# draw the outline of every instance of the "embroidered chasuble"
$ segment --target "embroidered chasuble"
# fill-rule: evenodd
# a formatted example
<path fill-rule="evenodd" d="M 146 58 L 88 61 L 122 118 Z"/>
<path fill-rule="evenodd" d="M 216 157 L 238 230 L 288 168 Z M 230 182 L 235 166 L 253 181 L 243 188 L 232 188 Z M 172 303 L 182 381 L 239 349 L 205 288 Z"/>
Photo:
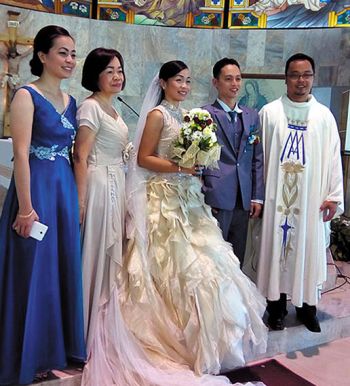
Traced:
<path fill-rule="evenodd" d="M 341 213 L 343 208 L 343 186 L 339 136 L 335 120 L 329 109 L 321 104 L 312 96 L 308 102 L 302 103 L 293 102 L 285 95 L 277 100 L 263 107 L 260 113 L 264 149 L 266 198 L 264 208 L 260 255 L 258 264 L 258 287 L 269 300 L 278 300 L 281 293 L 287 293 L 295 306 L 302 306 L 303 301 L 313 306 L 318 303 L 323 282 L 326 280 L 327 269 L 326 262 L 326 228 L 320 207 L 325 200 L 335 201 L 339 203 L 338 212 Z"/>

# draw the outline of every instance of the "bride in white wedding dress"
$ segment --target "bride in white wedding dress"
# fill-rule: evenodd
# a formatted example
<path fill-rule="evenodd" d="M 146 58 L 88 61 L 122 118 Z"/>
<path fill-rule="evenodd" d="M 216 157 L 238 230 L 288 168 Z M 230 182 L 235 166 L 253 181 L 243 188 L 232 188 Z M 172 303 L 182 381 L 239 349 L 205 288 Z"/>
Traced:
<path fill-rule="evenodd" d="M 190 74 L 186 65 L 179 61 L 172 61 L 163 65 L 157 77 L 153 81 L 144 101 L 135 141 L 136 155 L 127 182 L 127 209 L 129 214 L 127 219 L 128 245 L 118 277 L 118 282 L 104 307 L 103 317 L 99 318 L 88 362 L 83 372 L 83 385 L 117 386 L 193 386 L 197 385 L 216 386 L 231 384 L 226 377 L 213 375 L 244 365 L 247 357 L 266 351 L 267 330 L 261 319 L 265 309 L 265 299 L 261 296 L 253 283 L 241 272 L 238 260 L 232 251 L 232 247 L 224 241 L 210 208 L 204 202 L 200 181 L 195 175 L 195 169 L 182 169 L 170 160 L 171 144 L 178 135 L 182 122 L 182 112 L 178 103 L 186 98 L 190 89 Z"/>

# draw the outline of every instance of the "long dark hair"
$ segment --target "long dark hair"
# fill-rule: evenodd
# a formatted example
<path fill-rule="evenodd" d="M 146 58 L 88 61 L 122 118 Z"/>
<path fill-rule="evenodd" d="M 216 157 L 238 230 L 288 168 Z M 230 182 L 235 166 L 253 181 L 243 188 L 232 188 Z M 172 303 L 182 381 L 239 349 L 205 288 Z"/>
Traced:
<path fill-rule="evenodd" d="M 55 39 L 61 36 L 65 36 L 69 37 L 74 41 L 72 37 L 66 29 L 62 27 L 54 25 L 49 25 L 42 28 L 37 34 L 34 39 L 33 57 L 30 61 L 31 73 L 37 76 L 41 76 L 43 71 L 43 65 L 39 58 L 38 53 L 41 52 L 47 54 L 53 45 Z"/>
<path fill-rule="evenodd" d="M 173 77 L 183 70 L 188 68 L 188 66 L 183 62 L 179 60 L 175 60 L 164 63 L 160 69 L 159 74 L 159 79 L 163 79 L 161 80 L 166 81 L 169 79 Z M 162 90 L 160 98 L 161 99 L 157 102 L 159 103 L 164 99 L 165 95 L 164 90 Z"/>

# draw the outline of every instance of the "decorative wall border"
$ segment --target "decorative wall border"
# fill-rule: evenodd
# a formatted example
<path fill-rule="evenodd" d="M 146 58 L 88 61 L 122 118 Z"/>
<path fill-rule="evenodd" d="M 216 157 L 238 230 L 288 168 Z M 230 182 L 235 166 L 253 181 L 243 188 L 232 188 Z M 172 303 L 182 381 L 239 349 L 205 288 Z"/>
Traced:
<path fill-rule="evenodd" d="M 333 11 L 329 13 L 329 27 L 350 27 L 350 6 L 338 13 L 334 12 Z"/>
<path fill-rule="evenodd" d="M 108 0 L 33 0 L 29 2 L 16 0 L 0 0 L 0 4 L 46 12 L 80 17 L 132 24 L 160 25 L 165 26 L 211 29 L 274 29 L 272 20 L 270 25 L 270 16 L 281 13 L 281 22 L 278 28 L 317 28 L 350 28 L 350 4 L 341 0 L 320 0 L 320 5 L 314 10 L 310 4 L 300 0 L 280 6 L 272 2 L 267 2 L 263 0 L 212 0 L 185 2 L 164 3 L 158 0 L 150 1 L 140 0 L 136 1 Z M 299 25 L 297 19 L 293 24 L 290 19 L 286 20 L 284 25 L 283 13 L 295 9 L 298 13 L 303 12 L 305 6 L 305 16 Z M 318 19 L 318 11 L 323 12 Z M 289 19 L 294 14 L 287 13 Z M 322 7 L 328 7 L 325 11 Z"/>

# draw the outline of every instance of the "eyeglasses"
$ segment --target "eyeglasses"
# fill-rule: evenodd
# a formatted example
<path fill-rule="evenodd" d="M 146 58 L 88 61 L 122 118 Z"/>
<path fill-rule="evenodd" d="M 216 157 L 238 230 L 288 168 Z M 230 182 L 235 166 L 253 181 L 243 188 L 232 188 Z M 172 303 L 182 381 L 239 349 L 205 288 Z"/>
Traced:
<path fill-rule="evenodd" d="M 306 80 L 310 80 L 314 75 L 313 73 L 305 73 L 301 74 L 297 73 L 290 73 L 292 74 L 287 74 L 287 77 L 291 79 L 292 80 L 299 80 L 301 78 Z"/>

